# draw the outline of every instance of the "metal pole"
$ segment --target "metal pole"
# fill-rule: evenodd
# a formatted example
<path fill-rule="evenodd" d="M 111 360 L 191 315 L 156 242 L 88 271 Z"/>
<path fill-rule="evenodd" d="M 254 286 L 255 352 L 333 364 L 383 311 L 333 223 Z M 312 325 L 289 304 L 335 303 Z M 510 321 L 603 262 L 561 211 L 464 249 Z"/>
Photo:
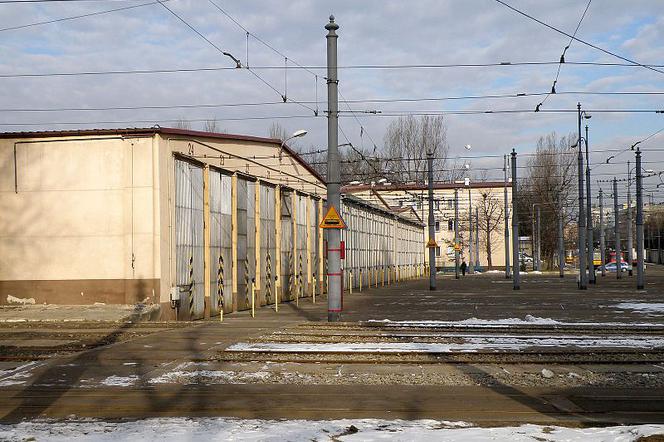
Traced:
<path fill-rule="evenodd" d="M 504 220 L 505 260 L 505 278 L 508 279 L 510 278 L 510 246 L 509 219 L 508 189 L 508 174 L 507 169 L 508 157 L 506 154 L 504 157 L 504 173 L 505 177 L 504 182 L 504 206 L 505 204 L 504 213 Z"/>
<path fill-rule="evenodd" d="M 605 253 L 606 249 L 605 240 L 604 219 L 603 208 L 603 191 L 600 187 L 599 192 L 599 200 L 600 222 L 600 250 L 601 270 L 601 274 L 603 277 L 606 276 L 605 262 L 606 260 Z"/>
<path fill-rule="evenodd" d="M 427 152 L 428 172 L 428 221 L 429 243 L 427 246 L 429 251 L 429 290 L 436 290 L 436 275 L 435 256 L 436 248 L 431 245 L 435 242 L 435 231 L 434 208 L 433 176 L 433 152 Z"/>
<path fill-rule="evenodd" d="M 541 272 L 542 271 L 541 264 L 541 234 L 540 211 L 540 207 L 538 204 L 537 209 L 537 270 Z"/>
<path fill-rule="evenodd" d="M 586 166 L 586 185 L 587 223 L 587 237 L 588 259 L 589 283 L 592 284 L 596 284 L 596 278 L 594 264 L 594 244 L 593 233 L 592 210 L 591 188 L 589 160 L 588 131 L 588 125 L 586 125 L 585 128 Z"/>
<path fill-rule="evenodd" d="M 518 218 L 517 204 L 514 202 L 517 201 L 517 152 L 513 149 L 511 156 L 512 193 L 512 199 L 513 203 L 512 212 L 512 254 L 513 270 L 512 274 L 513 278 L 513 290 L 520 290 L 519 245 Z"/>
<path fill-rule="evenodd" d="M 479 271 L 480 266 L 479 253 L 479 226 L 478 207 L 476 207 L 475 210 L 475 242 L 476 240 L 475 247 L 475 269 L 478 273 Z"/>
<path fill-rule="evenodd" d="M 579 102 L 577 105 L 578 113 L 578 201 L 579 208 L 578 225 L 578 245 L 579 267 L 579 289 L 583 290 L 587 289 L 586 256 L 586 220 L 584 200 L 584 192 L 583 158 L 581 125 L 581 106 Z"/>
<path fill-rule="evenodd" d="M 533 260 L 533 271 L 537 270 L 536 247 L 536 236 L 535 213 L 535 206 L 537 205 L 536 203 L 531 205 L 531 211 L 531 253 Z"/>
<path fill-rule="evenodd" d="M 627 252 L 628 272 L 629 276 L 633 276 L 632 261 L 633 263 L 632 252 L 633 248 L 632 237 L 633 239 L 632 230 L 632 223 L 631 200 L 631 176 L 630 161 L 627 162 L 628 170 L 627 195 Z M 638 170 L 637 175 L 638 177 Z"/>
<path fill-rule="evenodd" d="M 469 275 L 474 273 L 473 258 L 474 258 L 473 253 L 473 238 L 472 205 L 472 201 L 470 183 L 469 181 L 468 193 L 469 201 L 469 244 L 468 271 Z"/>
<path fill-rule="evenodd" d="M 458 234 L 459 236 L 458 227 L 458 214 L 459 216 L 458 207 L 458 190 L 456 187 L 454 190 L 454 209 L 455 213 L 454 222 L 454 234 L 455 256 L 455 279 L 459 279 L 459 251 Z"/>
<path fill-rule="evenodd" d="M 329 20 L 325 27 L 328 32 L 326 36 L 327 44 L 327 56 L 328 130 L 327 181 L 327 201 L 328 207 L 334 207 L 339 213 L 340 209 L 340 161 L 338 149 L 338 91 L 337 68 L 337 42 L 338 36 L 335 31 L 340 27 L 334 22 L 334 16 L 330 15 Z M 328 249 L 328 322 L 336 322 L 340 320 L 342 308 L 342 279 L 340 253 L 340 241 L 341 233 L 339 229 L 327 229 Z"/>
<path fill-rule="evenodd" d="M 614 208 L 615 239 L 615 250 L 616 254 L 615 257 L 616 267 L 617 279 L 621 279 L 622 276 L 621 265 L 622 260 L 620 242 L 619 219 L 618 204 L 617 179 L 614 177 L 613 184 Z"/>
<path fill-rule="evenodd" d="M 637 206 L 636 221 L 637 260 L 637 289 L 640 290 L 644 289 L 644 240 L 643 217 L 642 184 L 641 155 L 639 147 L 637 145 L 636 156 L 636 202 Z M 630 262 L 630 271 L 631 269 L 631 260 Z"/>
<path fill-rule="evenodd" d="M 562 204 L 563 203 L 559 202 L 558 207 L 558 244 L 559 248 L 558 252 L 559 266 L 559 277 L 564 278 L 565 253 L 564 246 L 564 239 L 563 216 Z"/>

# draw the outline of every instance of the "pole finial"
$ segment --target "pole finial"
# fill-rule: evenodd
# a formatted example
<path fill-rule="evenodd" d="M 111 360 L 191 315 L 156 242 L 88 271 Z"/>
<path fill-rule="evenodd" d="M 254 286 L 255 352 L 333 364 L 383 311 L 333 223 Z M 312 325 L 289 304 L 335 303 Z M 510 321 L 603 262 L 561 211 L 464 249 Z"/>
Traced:
<path fill-rule="evenodd" d="M 336 24 L 334 15 L 330 15 L 329 18 L 329 23 L 325 25 L 325 29 L 329 31 L 330 34 L 333 34 L 338 28 L 339 30 L 339 26 L 340 25 Z"/>

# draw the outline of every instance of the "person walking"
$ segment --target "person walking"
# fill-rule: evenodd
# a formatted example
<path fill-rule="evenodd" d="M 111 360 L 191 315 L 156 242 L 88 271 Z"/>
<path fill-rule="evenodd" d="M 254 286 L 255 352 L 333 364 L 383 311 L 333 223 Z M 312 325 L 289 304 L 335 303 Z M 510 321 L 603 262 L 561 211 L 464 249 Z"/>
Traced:
<path fill-rule="evenodd" d="M 462 272 L 462 276 L 465 276 L 466 271 L 467 267 L 465 260 L 462 260 L 462 262 L 460 266 L 460 268 Z"/>

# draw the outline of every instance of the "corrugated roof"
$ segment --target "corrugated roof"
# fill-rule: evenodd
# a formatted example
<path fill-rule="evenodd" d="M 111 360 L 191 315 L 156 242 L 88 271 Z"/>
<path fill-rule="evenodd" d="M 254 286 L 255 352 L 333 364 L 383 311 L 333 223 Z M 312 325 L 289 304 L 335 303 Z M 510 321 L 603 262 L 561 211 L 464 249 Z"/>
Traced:
<path fill-rule="evenodd" d="M 91 129 L 48 131 L 10 132 L 0 132 L 0 139 L 44 138 L 55 137 L 92 136 L 125 135 L 138 135 L 151 136 L 155 134 L 160 134 L 215 139 L 221 140 L 240 141 L 257 142 L 270 144 L 281 145 L 281 140 L 272 138 L 233 134 L 219 133 L 172 128 L 157 126 L 146 128 Z M 283 145 L 284 150 L 313 175 L 325 185 L 325 179 L 298 154 L 285 144 Z"/>

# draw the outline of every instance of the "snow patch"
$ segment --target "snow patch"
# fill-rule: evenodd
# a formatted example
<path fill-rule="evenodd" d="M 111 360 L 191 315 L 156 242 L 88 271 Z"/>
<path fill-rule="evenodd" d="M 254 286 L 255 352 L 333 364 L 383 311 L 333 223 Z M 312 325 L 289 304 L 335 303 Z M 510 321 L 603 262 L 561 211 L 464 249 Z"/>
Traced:
<path fill-rule="evenodd" d="M 375 320 L 369 320 L 364 323 L 371 324 L 380 324 L 389 327 L 409 327 L 418 328 L 435 327 L 458 328 L 508 328 L 514 325 L 550 325 L 583 328 L 608 327 L 633 328 L 637 329 L 641 328 L 664 327 L 664 324 L 648 323 L 601 322 L 568 322 L 560 321 L 549 318 L 536 317 L 528 314 L 523 319 L 517 318 L 487 319 L 470 318 L 465 320 L 455 321 L 424 320 L 416 321 L 393 321 L 389 319 Z"/>
<path fill-rule="evenodd" d="M 355 343 L 240 343 L 229 346 L 225 351 L 238 352 L 299 353 L 429 353 L 476 352 L 481 350 L 506 351 L 513 351 L 534 348 L 554 347 L 552 348 L 569 347 L 590 349 L 601 348 L 632 348 L 653 349 L 664 348 L 664 337 L 622 336 L 609 337 L 605 336 L 584 336 L 580 335 L 552 336 L 500 336 L 484 335 L 474 336 L 470 335 L 461 338 L 464 342 L 435 343 L 427 342 L 377 342 Z"/>
<path fill-rule="evenodd" d="M 270 377 L 270 373 L 261 371 L 252 373 L 248 372 L 208 370 L 185 371 L 179 370 L 175 370 L 149 380 L 149 384 L 241 384 L 252 383 L 258 380 L 264 380 Z"/>
<path fill-rule="evenodd" d="M 535 440 L 582 442 L 623 440 L 634 441 L 640 438 L 664 433 L 664 425 L 642 425 L 584 428 L 570 428 L 555 426 L 526 425 L 507 427 L 479 427 L 463 422 L 424 420 L 343 419 L 326 421 L 237 419 L 233 418 L 155 418 L 129 422 L 107 422 L 94 420 L 44 421 L 31 421 L 8 425 L 0 425 L 0 439 L 9 441 L 36 440 L 48 440 L 58 442 L 69 442 L 73 440 L 83 440 L 103 442 L 114 442 L 118 440 L 147 441 L 157 440 L 165 442 L 187 440 L 240 440 L 255 441 L 310 440 L 328 441 L 333 440 L 348 442 L 362 441 L 399 440 L 470 442 L 490 440 L 509 440 L 513 442 L 531 442 Z"/>
<path fill-rule="evenodd" d="M 36 302 L 34 298 L 23 298 L 15 297 L 11 295 L 7 295 L 6 299 L 8 304 L 32 305 L 35 305 Z"/>
<path fill-rule="evenodd" d="M 646 313 L 655 313 L 664 314 L 664 303 L 637 303 L 626 302 L 613 305 L 613 307 L 622 310 L 631 310 Z"/>
<path fill-rule="evenodd" d="M 109 386 L 115 386 L 126 387 L 135 385 L 139 379 L 139 375 L 132 375 L 125 377 L 117 376 L 113 375 L 106 378 L 100 382 L 102 385 Z"/>

